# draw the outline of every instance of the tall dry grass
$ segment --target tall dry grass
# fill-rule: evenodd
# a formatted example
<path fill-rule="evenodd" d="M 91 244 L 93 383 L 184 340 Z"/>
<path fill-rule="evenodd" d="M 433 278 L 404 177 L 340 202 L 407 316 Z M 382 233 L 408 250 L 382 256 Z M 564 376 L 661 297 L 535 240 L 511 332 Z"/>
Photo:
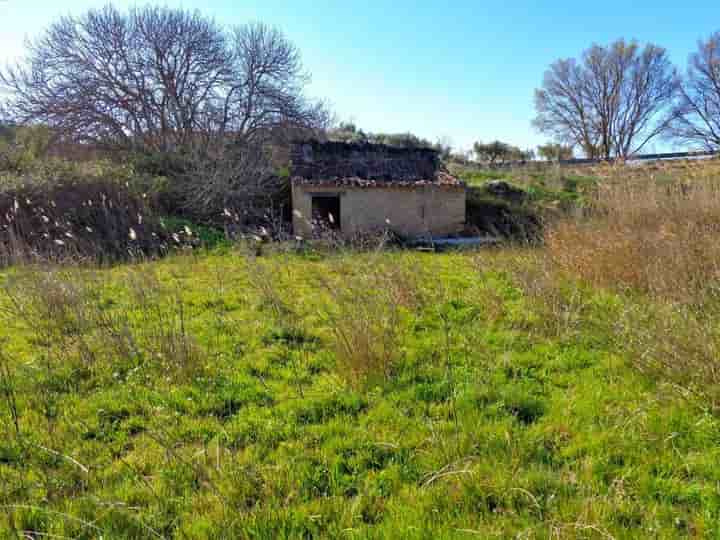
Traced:
<path fill-rule="evenodd" d="M 549 256 L 561 270 L 578 276 L 595 286 L 637 290 L 685 304 L 703 305 L 717 297 L 720 278 L 720 244 L 717 240 L 720 232 L 720 175 L 691 177 L 691 171 L 680 171 L 688 175 L 679 177 L 673 182 L 659 181 L 650 170 L 645 177 L 636 177 L 629 181 L 610 179 L 599 184 L 591 204 L 590 217 L 578 220 L 565 220 L 557 223 L 547 232 L 546 243 Z"/>
<path fill-rule="evenodd" d="M 546 264 L 555 284 L 567 279 L 620 293 L 624 307 L 613 322 L 613 330 L 619 337 L 618 342 L 632 364 L 642 372 L 653 375 L 661 383 L 680 390 L 686 396 L 698 398 L 702 406 L 720 412 L 720 335 L 718 328 L 720 305 L 720 167 L 716 161 L 701 163 L 677 163 L 636 168 L 612 169 L 598 185 L 587 215 L 579 219 L 568 219 L 555 223 L 546 233 Z"/>
<path fill-rule="evenodd" d="M 4 266 L 24 262 L 62 262 L 69 261 L 110 262 L 137 259 L 166 253 L 171 246 L 179 244 L 163 226 L 144 198 L 112 178 L 83 178 L 67 177 L 51 183 L 34 180 L 18 186 L 0 187 L 0 265 Z"/>
<path fill-rule="evenodd" d="M 418 309 L 425 302 L 420 285 L 422 278 L 421 272 L 413 272 L 401 263 L 394 265 L 376 254 L 364 260 L 352 260 L 352 267 L 341 268 L 332 275 L 341 275 L 342 279 L 323 279 L 322 285 L 330 301 L 323 310 L 324 318 L 330 329 L 340 372 L 349 383 L 356 386 L 391 378 L 402 354 L 403 322 L 407 312 Z"/>

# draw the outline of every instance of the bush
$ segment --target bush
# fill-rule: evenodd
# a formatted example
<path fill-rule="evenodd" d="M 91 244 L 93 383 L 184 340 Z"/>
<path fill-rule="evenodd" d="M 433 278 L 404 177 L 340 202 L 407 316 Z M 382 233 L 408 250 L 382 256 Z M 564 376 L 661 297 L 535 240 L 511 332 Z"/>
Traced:
<path fill-rule="evenodd" d="M 186 219 L 171 216 L 162 218 L 161 223 L 167 232 L 180 238 L 184 238 L 184 243 L 200 246 L 206 248 L 214 248 L 229 244 L 229 241 L 224 231 L 215 227 L 196 223 Z"/>
<path fill-rule="evenodd" d="M 130 156 L 137 176 L 132 182 L 133 188 L 151 196 L 152 203 L 161 213 L 178 217 L 215 228 L 228 227 L 232 229 L 248 230 L 263 227 L 273 232 L 291 221 L 290 184 L 287 170 L 272 161 L 268 150 L 260 146 L 245 147 L 241 145 L 229 143 L 215 146 L 213 155 L 203 156 L 147 152 Z"/>

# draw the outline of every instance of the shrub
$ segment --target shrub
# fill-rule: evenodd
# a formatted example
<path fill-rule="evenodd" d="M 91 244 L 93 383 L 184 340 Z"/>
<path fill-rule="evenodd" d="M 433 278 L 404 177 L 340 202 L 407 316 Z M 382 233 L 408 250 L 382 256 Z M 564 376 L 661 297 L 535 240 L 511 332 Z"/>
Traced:
<path fill-rule="evenodd" d="M 0 133 L 0 171 L 4 170 L 16 172 L 21 172 L 31 167 L 37 160 L 46 156 L 50 148 L 51 134 L 50 130 L 44 126 L 30 126 L 26 127 L 4 127 Z"/>
<path fill-rule="evenodd" d="M 196 244 L 206 248 L 212 248 L 221 246 L 227 243 L 227 238 L 224 231 L 215 227 L 196 223 L 186 219 L 174 217 L 163 217 L 161 223 L 170 234 L 175 234 L 180 238 L 185 238 L 185 243 Z"/>

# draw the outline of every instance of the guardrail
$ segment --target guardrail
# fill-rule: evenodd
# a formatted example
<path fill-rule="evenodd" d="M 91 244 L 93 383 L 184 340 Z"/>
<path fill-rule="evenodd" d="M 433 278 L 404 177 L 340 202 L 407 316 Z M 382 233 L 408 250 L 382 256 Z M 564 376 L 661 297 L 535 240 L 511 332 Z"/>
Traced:
<path fill-rule="evenodd" d="M 646 154 L 633 156 L 626 159 L 624 161 L 628 162 L 637 161 L 665 160 L 670 159 L 695 159 L 720 155 L 720 151 L 698 151 L 694 152 L 684 152 L 662 153 Z M 572 159 L 568 160 L 561 160 L 558 162 L 562 165 L 587 164 L 613 163 L 622 160 L 616 159 Z"/>
<path fill-rule="evenodd" d="M 530 165 L 557 164 L 564 166 L 581 165 L 589 165 L 607 163 L 646 161 L 661 160 L 684 159 L 698 159 L 717 156 L 720 156 L 720 151 L 697 151 L 693 152 L 682 152 L 662 153 L 646 154 L 633 156 L 624 160 L 617 158 L 612 158 L 608 159 L 602 158 L 594 159 L 582 158 L 554 161 L 517 161 L 489 164 L 483 165 L 490 168 L 507 168 Z"/>

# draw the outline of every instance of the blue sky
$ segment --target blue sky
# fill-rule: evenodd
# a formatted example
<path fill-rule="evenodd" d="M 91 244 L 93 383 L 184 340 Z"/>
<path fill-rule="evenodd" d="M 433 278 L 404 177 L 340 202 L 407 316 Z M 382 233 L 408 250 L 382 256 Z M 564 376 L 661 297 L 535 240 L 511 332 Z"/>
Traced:
<path fill-rule="evenodd" d="M 228 25 L 258 20 L 280 27 L 302 51 L 305 68 L 313 74 L 308 93 L 328 100 L 341 120 L 352 120 L 368 131 L 402 132 L 407 130 L 432 140 L 447 136 L 457 148 L 469 148 L 475 140 L 501 139 L 523 147 L 535 146 L 546 139 L 532 129 L 533 91 L 541 82 L 546 67 L 557 58 L 576 56 L 593 42 L 607 43 L 619 37 L 654 42 L 667 48 L 674 62 L 683 70 L 689 53 L 695 49 L 697 41 L 720 29 L 720 2 L 707 0 L 689 2 L 605 1 L 599 9 L 589 9 L 587 3 L 562 1 L 545 2 L 517 0 L 511 3 L 456 0 L 452 2 L 355 0 L 286 2 L 271 0 L 165 0 L 162 5 L 196 8 Z M 0 63 L 21 54 L 24 37 L 35 35 L 59 14 L 78 13 L 106 2 L 89 0 L 0 0 Z M 138 3 L 117 0 L 118 6 Z"/>

